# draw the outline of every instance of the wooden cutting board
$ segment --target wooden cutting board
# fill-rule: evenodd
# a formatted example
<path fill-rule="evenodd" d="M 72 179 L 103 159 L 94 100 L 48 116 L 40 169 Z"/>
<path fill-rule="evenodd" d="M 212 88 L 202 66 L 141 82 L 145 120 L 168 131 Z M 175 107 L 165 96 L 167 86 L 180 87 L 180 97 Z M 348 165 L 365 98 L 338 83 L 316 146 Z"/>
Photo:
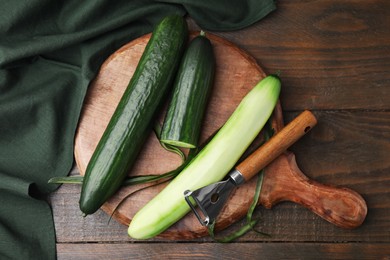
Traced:
<path fill-rule="evenodd" d="M 361 224 L 367 210 L 364 201 L 358 194 L 350 190 L 328 187 L 312 182 L 313 186 L 307 186 L 307 178 L 301 173 L 296 165 L 293 154 L 287 153 L 280 157 L 268 167 L 259 203 L 269 208 L 277 202 L 285 200 L 294 201 L 308 207 L 327 220 L 346 227 L 353 227 Z M 102 66 L 98 75 L 89 88 L 86 98 L 75 141 L 75 159 L 80 172 L 83 175 L 94 150 L 118 103 L 136 67 L 150 36 L 150 33 L 128 43 L 110 56 Z M 215 81 L 205 117 L 201 135 L 201 143 L 223 125 L 242 99 L 265 74 L 261 68 L 253 58 L 233 44 L 212 34 L 207 34 L 208 38 L 212 41 L 216 58 L 216 70 Z M 178 155 L 168 152 L 162 148 L 152 131 L 134 166 L 128 173 L 133 176 L 140 175 L 160 174 L 174 169 L 182 163 Z M 253 199 L 257 178 L 253 178 L 251 181 L 235 190 L 218 218 L 217 228 L 222 229 L 241 219 L 246 214 L 247 210 Z M 137 192 L 123 202 L 113 215 L 114 219 L 127 226 L 136 212 L 167 185 L 161 184 Z M 207 231 L 191 212 L 159 236 L 171 239 L 188 239 L 208 235 Z M 323 186 L 328 193 L 328 188 L 342 200 L 344 204 L 340 205 L 328 205 L 338 210 L 325 213 L 321 206 L 316 205 L 315 196 L 310 195 L 312 190 Z M 105 212 L 111 215 L 118 204 L 129 194 L 147 185 L 138 185 L 130 187 L 123 187 L 108 201 L 101 207 Z M 283 126 L 282 110 L 279 103 L 273 114 L 273 126 L 277 132 Z M 308 196 L 301 196 L 298 188 L 298 194 L 285 194 L 280 190 L 291 190 L 292 182 L 287 178 L 295 178 L 302 192 Z M 350 215 L 351 209 L 354 213 L 353 220 L 346 220 L 345 215 Z M 160 122 L 162 122 L 164 111 L 160 115 Z M 333 220 L 335 212 L 337 221 Z M 192 32 L 191 39 L 196 34 Z"/>

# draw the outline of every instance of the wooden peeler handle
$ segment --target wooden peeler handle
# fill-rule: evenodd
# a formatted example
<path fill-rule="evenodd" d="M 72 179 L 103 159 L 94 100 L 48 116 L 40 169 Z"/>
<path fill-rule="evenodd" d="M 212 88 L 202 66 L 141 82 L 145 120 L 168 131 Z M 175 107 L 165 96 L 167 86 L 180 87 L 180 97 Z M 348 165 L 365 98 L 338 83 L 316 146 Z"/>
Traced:
<path fill-rule="evenodd" d="M 239 164 L 236 168 L 243 176 L 246 182 L 250 179 L 285 151 L 294 143 L 316 125 L 317 121 L 314 115 L 309 111 L 307 110 L 303 112 L 269 140 L 249 156 L 245 160 Z"/>

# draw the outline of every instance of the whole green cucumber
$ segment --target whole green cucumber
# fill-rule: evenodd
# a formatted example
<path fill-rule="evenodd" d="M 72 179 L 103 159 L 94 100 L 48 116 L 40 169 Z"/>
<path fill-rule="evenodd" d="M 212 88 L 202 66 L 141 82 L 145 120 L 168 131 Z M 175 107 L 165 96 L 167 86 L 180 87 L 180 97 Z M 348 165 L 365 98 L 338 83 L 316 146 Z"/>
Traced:
<path fill-rule="evenodd" d="M 151 129 L 151 123 L 168 89 L 172 85 L 188 36 L 188 30 L 186 22 L 183 17 L 176 15 L 168 15 L 155 28 L 132 77 L 121 99 L 90 160 L 85 173 L 79 204 L 81 210 L 85 215 L 94 213 L 118 190 L 137 157 Z"/>
<path fill-rule="evenodd" d="M 190 43 L 183 56 L 176 78 L 171 102 L 170 102 L 163 126 L 160 141 L 169 144 L 180 147 L 189 148 L 193 148 L 197 146 L 201 128 L 201 125 L 208 99 L 210 90 L 214 82 L 215 64 L 215 59 L 212 44 L 202 31 L 199 36 L 195 37 Z"/>

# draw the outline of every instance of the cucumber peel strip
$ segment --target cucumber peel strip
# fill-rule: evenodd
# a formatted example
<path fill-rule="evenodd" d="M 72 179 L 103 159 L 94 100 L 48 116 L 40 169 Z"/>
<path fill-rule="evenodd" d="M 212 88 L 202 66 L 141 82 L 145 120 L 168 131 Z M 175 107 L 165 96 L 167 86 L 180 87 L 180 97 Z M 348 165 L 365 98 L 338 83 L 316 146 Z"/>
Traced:
<path fill-rule="evenodd" d="M 170 152 L 172 152 L 180 156 L 182 160 L 182 163 L 184 163 L 186 159 L 186 157 L 182 150 L 176 146 L 175 145 L 166 143 L 159 141 L 160 142 L 160 145 L 166 150 Z M 161 135 L 162 127 L 157 121 L 154 125 L 153 129 L 158 139 L 159 140 L 161 139 Z"/>

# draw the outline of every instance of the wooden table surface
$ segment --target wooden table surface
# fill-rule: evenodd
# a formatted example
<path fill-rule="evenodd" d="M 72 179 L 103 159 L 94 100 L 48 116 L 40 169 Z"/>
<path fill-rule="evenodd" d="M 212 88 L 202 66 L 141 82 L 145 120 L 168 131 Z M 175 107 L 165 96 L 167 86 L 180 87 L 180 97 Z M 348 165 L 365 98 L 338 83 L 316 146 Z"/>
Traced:
<path fill-rule="evenodd" d="M 299 166 L 307 176 L 321 183 L 351 188 L 363 196 L 368 206 L 368 215 L 362 226 L 352 230 L 341 229 L 325 221 L 301 206 L 286 202 L 279 204 L 272 209 L 257 208 L 256 215 L 263 217 L 258 229 L 271 235 L 266 237 L 251 232 L 230 244 L 220 244 L 207 237 L 194 240 L 172 241 L 161 239 L 153 239 L 145 241 L 135 241 L 127 236 L 127 227 L 112 220 L 101 210 L 83 219 L 78 207 L 80 187 L 76 185 L 62 185 L 50 198 L 55 222 L 58 259 L 151 259 L 155 258 L 184 259 L 212 258 L 219 259 L 390 259 L 390 53 L 390 0 L 350 0 L 346 1 L 326 0 L 300 0 L 291 1 L 277 1 L 278 9 L 264 20 L 245 29 L 232 32 L 212 32 L 239 46 L 253 56 L 267 73 L 281 71 L 282 85 L 281 102 L 286 123 L 304 109 L 309 109 L 317 116 L 319 123 L 313 130 L 290 149 L 294 152 Z M 193 21 L 189 19 L 190 29 L 199 29 Z M 78 174 L 76 167 L 71 174 Z M 230 229 L 240 227 L 240 223 Z"/>

